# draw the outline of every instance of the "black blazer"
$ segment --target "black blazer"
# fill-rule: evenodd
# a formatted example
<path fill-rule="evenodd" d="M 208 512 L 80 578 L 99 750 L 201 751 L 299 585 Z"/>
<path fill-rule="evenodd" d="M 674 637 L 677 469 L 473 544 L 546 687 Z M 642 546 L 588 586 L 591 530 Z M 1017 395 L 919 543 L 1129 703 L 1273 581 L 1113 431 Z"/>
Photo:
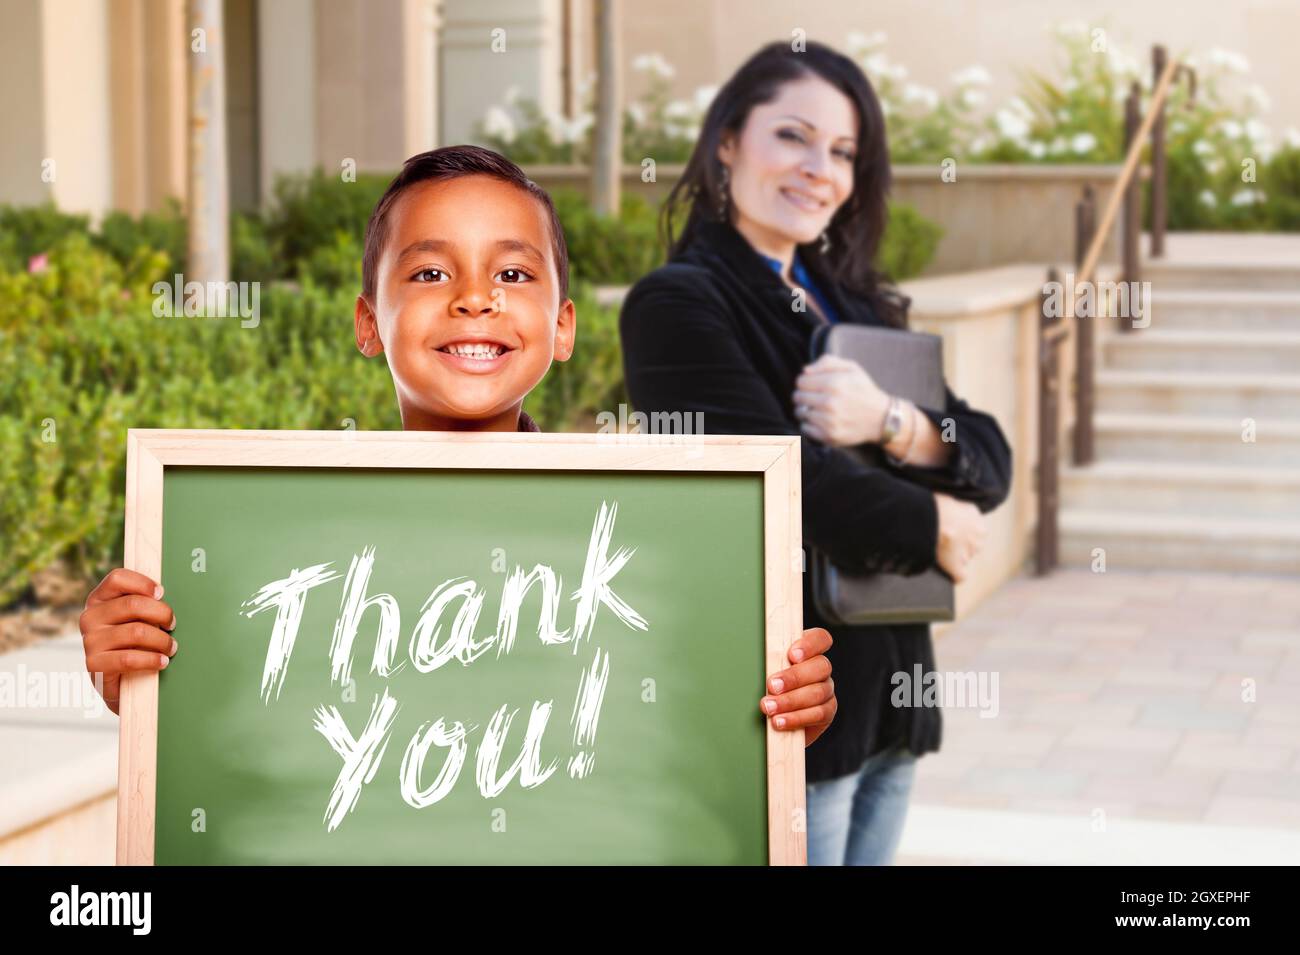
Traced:
<path fill-rule="evenodd" d="M 633 404 L 642 412 L 701 412 L 705 433 L 800 435 L 792 401 L 795 379 L 809 360 L 811 332 L 822 321 L 813 311 L 793 311 L 791 290 L 730 224 L 712 223 L 704 225 L 687 249 L 637 283 L 624 301 L 620 321 L 626 382 Z M 803 540 L 825 552 L 838 566 L 915 573 L 935 564 L 937 514 L 931 490 L 940 490 L 990 511 L 1008 496 L 1012 453 L 995 419 L 970 407 L 947 390 L 943 409 L 921 409 L 940 429 L 946 416 L 956 420 L 954 453 L 943 468 L 868 466 L 841 450 L 802 438 Z M 938 749 L 942 726 L 937 708 L 914 710 L 890 705 L 893 673 L 935 669 L 928 625 L 832 626 L 818 616 L 804 577 L 804 626 L 827 626 L 836 641 L 830 653 L 839 705 L 838 715 L 829 729 L 805 752 L 809 782 L 855 773 L 869 756 L 901 744 L 918 754 Z M 868 301 L 848 293 L 825 275 L 812 274 L 842 322 L 880 324 Z"/>

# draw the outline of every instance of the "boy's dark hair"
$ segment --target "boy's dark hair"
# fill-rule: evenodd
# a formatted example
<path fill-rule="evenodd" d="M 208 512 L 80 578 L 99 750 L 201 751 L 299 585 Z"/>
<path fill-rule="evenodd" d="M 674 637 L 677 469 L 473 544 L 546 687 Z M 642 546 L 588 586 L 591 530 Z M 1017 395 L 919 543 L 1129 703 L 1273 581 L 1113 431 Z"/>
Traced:
<path fill-rule="evenodd" d="M 364 243 L 362 278 L 364 296 L 373 302 L 376 290 L 379 260 L 387 238 L 389 213 L 401 194 L 416 183 L 441 181 L 471 175 L 485 175 L 515 185 L 541 203 L 548 217 L 561 301 L 568 297 L 569 269 L 567 245 L 555 206 L 548 193 L 527 177 L 518 165 L 492 150 L 470 145 L 458 145 L 436 149 L 410 157 L 379 200 L 367 224 Z"/>

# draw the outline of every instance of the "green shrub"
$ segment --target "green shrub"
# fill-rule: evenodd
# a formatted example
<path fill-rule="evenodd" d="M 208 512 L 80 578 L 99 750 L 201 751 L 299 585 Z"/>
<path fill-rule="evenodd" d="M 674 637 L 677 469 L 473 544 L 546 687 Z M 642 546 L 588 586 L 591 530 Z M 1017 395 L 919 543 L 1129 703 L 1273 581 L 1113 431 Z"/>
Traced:
<path fill-rule="evenodd" d="M 571 189 L 558 189 L 552 194 L 568 244 L 572 273 L 576 281 L 597 284 L 630 284 L 662 263 L 663 257 L 658 235 L 658 208 L 638 195 L 626 192 L 622 195 L 619 218 L 599 217 L 580 193 Z"/>
<path fill-rule="evenodd" d="M 876 259 L 877 268 L 894 282 L 900 282 L 920 274 L 933 258 L 944 231 L 940 225 L 924 217 L 911 205 L 896 202 L 890 204 L 889 219 Z"/>
<path fill-rule="evenodd" d="M 30 258 L 46 252 L 60 240 L 70 235 L 85 233 L 88 227 L 88 216 L 60 212 L 52 203 L 34 206 L 0 206 L 0 267 L 10 271 L 26 269 Z"/>
<path fill-rule="evenodd" d="M 345 182 L 339 176 L 319 170 L 309 175 L 279 177 L 273 189 L 274 198 L 265 222 L 266 239 L 285 261 L 296 263 L 308 260 L 319 247 L 337 245 L 339 231 L 355 237 L 359 245 L 363 239 L 365 227 L 373 208 L 391 180 L 392 174 L 360 174 L 354 182 Z"/>
<path fill-rule="evenodd" d="M 49 248 L 49 267 L 37 275 L 22 269 L 0 271 L 0 477 L 6 492 L 0 499 L 0 607 L 22 594 L 31 575 L 61 558 L 91 580 L 122 561 L 125 431 L 132 427 L 336 429 L 351 419 L 359 430 L 398 430 L 402 425 L 384 358 L 366 359 L 356 351 L 351 328 L 356 276 L 334 289 L 317 283 L 311 274 L 301 291 L 273 285 L 262 287 L 260 324 L 244 329 L 237 319 L 155 317 L 149 278 L 168 259 L 164 253 L 136 251 L 134 273 L 83 235 L 71 234 Z M 591 428 L 597 412 L 623 401 L 616 313 L 596 307 L 583 287 L 577 287 L 580 347 L 571 363 L 557 363 L 526 404 L 545 429 Z M 336 250 L 308 260 L 343 269 L 347 234 L 336 234 Z"/>
<path fill-rule="evenodd" d="M 187 258 L 187 222 L 176 199 L 169 199 L 163 212 L 145 214 L 135 217 L 120 211 L 111 212 L 103 219 L 95 239 L 96 244 L 110 254 L 120 263 L 128 263 L 141 252 L 161 251 L 166 254 L 168 260 L 163 273 L 153 277 L 158 280 L 170 281 L 175 272 L 184 272 Z"/>

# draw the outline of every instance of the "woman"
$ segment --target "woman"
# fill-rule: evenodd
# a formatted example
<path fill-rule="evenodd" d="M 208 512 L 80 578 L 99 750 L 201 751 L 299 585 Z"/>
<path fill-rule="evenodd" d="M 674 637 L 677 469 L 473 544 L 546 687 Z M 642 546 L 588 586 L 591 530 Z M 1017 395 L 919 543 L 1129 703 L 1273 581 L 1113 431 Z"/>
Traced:
<path fill-rule="evenodd" d="M 884 286 L 872 264 L 886 221 L 890 171 L 882 111 L 866 77 L 851 60 L 818 43 L 799 53 L 778 42 L 760 50 L 722 87 L 707 113 L 696 147 L 663 213 L 670 262 L 635 284 L 623 306 L 621 322 L 627 388 L 639 411 L 702 412 L 704 428 L 711 433 L 802 434 L 803 539 L 846 569 L 919 572 L 936 564 L 959 582 L 984 539 L 983 515 L 1007 496 L 1012 455 L 996 422 L 946 391 L 944 408 L 918 408 L 884 393 L 857 364 L 827 356 L 808 364 L 812 330 L 825 321 L 906 327 L 906 300 Z M 833 634 L 832 661 L 839 707 L 835 721 L 807 751 L 809 860 L 814 864 L 885 864 L 891 859 L 901 834 L 916 757 L 939 747 L 941 724 L 937 708 L 894 708 L 890 702 L 893 674 L 935 669 L 928 625 L 838 626 L 818 617 L 805 578 L 805 626 L 825 626 Z M 881 445 L 889 465 L 872 468 L 840 449 L 866 443 Z"/>

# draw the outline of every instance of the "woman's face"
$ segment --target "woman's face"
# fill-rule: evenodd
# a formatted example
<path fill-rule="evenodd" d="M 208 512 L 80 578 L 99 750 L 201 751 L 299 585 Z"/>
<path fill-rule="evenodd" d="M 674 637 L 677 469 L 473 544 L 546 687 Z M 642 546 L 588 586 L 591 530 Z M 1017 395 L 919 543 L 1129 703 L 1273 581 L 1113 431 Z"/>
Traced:
<path fill-rule="evenodd" d="M 762 251 L 783 249 L 815 241 L 854 189 L 854 161 L 859 125 L 856 111 L 850 98 L 819 77 L 811 76 L 784 83 L 773 100 L 753 107 L 741 132 L 722 141 L 717 157 L 729 170 L 729 214 L 737 229 Z"/>

